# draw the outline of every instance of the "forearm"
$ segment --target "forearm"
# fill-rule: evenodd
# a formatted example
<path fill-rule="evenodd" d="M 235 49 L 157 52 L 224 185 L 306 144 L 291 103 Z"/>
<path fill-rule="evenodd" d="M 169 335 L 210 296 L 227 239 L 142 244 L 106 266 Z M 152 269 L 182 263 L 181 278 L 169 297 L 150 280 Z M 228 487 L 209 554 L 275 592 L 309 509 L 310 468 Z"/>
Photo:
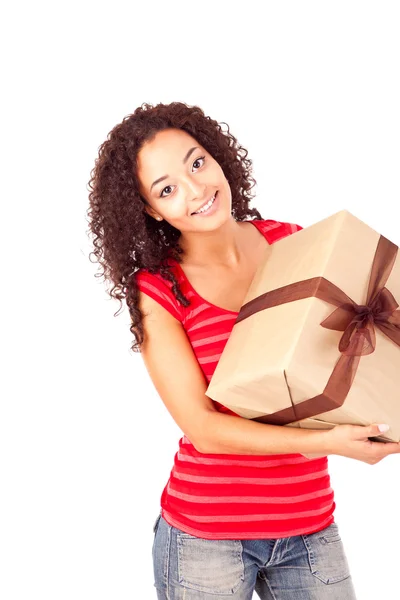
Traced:
<path fill-rule="evenodd" d="M 295 427 L 290 427 L 271 425 L 261 423 L 247 419 L 214 411 L 210 411 L 203 424 L 201 440 L 198 446 L 199 451 L 206 454 L 240 454 L 247 455 L 282 454 L 290 454 L 294 453 L 327 455 L 333 453 L 329 445 L 328 430 L 308 430 Z"/>

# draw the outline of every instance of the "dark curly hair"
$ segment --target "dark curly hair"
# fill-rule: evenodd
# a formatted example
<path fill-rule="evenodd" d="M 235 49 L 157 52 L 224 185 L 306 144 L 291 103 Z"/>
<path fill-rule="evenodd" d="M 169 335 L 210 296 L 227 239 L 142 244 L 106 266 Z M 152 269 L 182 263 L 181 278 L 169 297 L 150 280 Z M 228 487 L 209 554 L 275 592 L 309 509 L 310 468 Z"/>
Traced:
<path fill-rule="evenodd" d="M 191 303 L 182 293 L 172 270 L 164 261 L 169 255 L 180 263 L 182 251 L 179 245 L 180 231 L 165 221 L 160 222 L 150 216 L 144 209 L 145 200 L 140 193 L 136 167 L 137 155 L 144 143 L 153 139 L 157 132 L 171 128 L 184 130 L 200 143 L 219 164 L 230 186 L 232 198 L 232 215 L 236 221 L 248 220 L 249 216 L 258 219 L 263 218 L 255 208 L 248 208 L 253 196 L 250 191 L 256 182 L 251 175 L 252 161 L 247 158 L 247 152 L 229 131 L 229 126 L 225 123 L 220 124 L 206 115 L 198 106 L 189 106 L 179 101 L 168 104 L 143 104 L 114 127 L 100 147 L 88 185 L 90 190 L 88 216 L 89 232 L 93 237 L 94 251 L 89 253 L 89 259 L 94 255 L 96 260 L 104 269 L 102 273 L 94 275 L 110 280 L 113 286 L 108 292 L 111 297 L 119 300 L 121 305 L 114 317 L 122 308 L 122 299 L 126 299 L 131 319 L 130 331 L 136 338 L 131 350 L 138 352 L 143 341 L 143 316 L 138 306 L 139 291 L 133 274 L 142 267 L 152 273 L 158 272 L 162 277 L 172 283 L 172 292 L 182 305 L 187 306 Z M 222 131 L 221 124 L 227 125 L 227 132 Z"/>

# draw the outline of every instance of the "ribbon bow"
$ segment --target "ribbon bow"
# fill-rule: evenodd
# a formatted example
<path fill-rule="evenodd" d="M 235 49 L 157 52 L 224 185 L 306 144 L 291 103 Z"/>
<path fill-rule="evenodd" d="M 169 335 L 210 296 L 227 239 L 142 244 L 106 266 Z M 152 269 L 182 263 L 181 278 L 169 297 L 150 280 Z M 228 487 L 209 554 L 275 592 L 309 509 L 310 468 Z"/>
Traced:
<path fill-rule="evenodd" d="M 384 286 L 392 270 L 396 257 L 398 248 L 384 237 L 380 236 L 373 263 L 369 283 L 366 305 L 358 305 L 340 290 L 336 290 L 341 295 L 346 296 L 345 301 L 330 315 L 321 323 L 322 327 L 333 330 L 344 331 L 338 346 L 339 351 L 346 356 L 363 356 L 373 353 L 376 347 L 375 327 L 379 328 L 384 334 L 400 345 L 400 311 L 396 310 L 399 306 L 391 292 Z M 383 263 L 383 257 L 387 258 L 387 262 Z"/>

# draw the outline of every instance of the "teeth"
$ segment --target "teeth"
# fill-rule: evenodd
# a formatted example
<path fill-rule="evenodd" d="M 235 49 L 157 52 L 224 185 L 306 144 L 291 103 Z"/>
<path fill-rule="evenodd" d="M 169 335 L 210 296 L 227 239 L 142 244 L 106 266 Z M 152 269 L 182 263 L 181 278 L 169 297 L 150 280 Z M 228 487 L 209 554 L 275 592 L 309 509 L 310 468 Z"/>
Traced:
<path fill-rule="evenodd" d="M 215 194 L 207 203 L 207 204 L 202 207 L 202 208 L 192 214 L 198 214 L 206 211 L 210 208 L 213 203 L 215 199 Z"/>

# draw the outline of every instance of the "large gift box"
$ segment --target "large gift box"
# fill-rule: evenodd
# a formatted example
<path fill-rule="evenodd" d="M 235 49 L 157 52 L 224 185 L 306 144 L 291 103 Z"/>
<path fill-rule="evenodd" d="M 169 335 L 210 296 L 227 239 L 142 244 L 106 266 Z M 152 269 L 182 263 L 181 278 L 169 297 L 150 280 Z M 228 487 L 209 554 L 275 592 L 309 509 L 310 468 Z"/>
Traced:
<path fill-rule="evenodd" d="M 374 439 L 400 442 L 400 309 L 400 258 L 397 253 L 398 247 L 347 211 L 343 210 L 334 215 L 267 246 L 265 256 L 253 279 L 206 393 L 211 398 L 242 417 L 271 424 L 312 429 L 330 429 L 338 424 L 368 425 L 372 423 L 386 423 L 391 426 L 388 432 Z"/>

